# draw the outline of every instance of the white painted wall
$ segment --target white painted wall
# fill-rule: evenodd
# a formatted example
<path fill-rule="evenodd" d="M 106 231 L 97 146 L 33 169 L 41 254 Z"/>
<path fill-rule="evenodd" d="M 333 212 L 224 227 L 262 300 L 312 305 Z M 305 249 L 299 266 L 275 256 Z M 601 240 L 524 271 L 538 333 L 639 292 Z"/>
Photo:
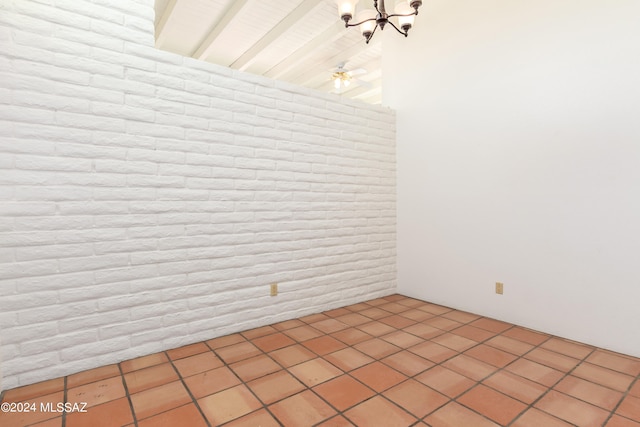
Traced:
<path fill-rule="evenodd" d="M 398 284 L 400 293 L 463 309 L 640 357 L 640 85 L 640 2 L 633 0 L 551 0 L 519 1 L 435 0 L 426 2 L 408 39 L 385 34 L 383 68 L 384 102 L 397 110 L 398 208 Z M 495 281 L 505 282 L 505 296 L 494 295 Z"/>
<path fill-rule="evenodd" d="M 0 10 L 0 270 L 0 333 L 2 337 L 4 387 L 11 388 L 234 332 L 393 293 L 396 287 L 395 116 L 391 111 L 154 50 L 153 0 L 81 0 L 49 2 L 21 0 L 4 2 Z M 280 296 L 269 298 L 269 283 L 279 282 Z"/>

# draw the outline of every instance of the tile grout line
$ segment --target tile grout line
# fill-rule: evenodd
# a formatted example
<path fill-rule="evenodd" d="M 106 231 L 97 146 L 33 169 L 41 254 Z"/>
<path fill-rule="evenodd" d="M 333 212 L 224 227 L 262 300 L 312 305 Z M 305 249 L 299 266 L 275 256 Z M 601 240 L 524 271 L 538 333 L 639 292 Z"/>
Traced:
<path fill-rule="evenodd" d="M 117 365 L 120 376 L 125 392 L 125 394 L 127 398 L 133 419 L 134 427 L 138 427 L 138 422 L 136 413 L 132 402 L 131 395 L 129 392 L 128 387 L 126 383 L 124 373 L 121 366 L 121 363 L 118 363 Z M 66 426 L 61 426 L 64 427 Z"/>
<path fill-rule="evenodd" d="M 640 374 L 638 374 L 635 379 L 631 382 L 626 391 L 625 391 L 620 399 L 613 409 L 610 411 L 609 415 L 603 424 L 603 427 L 616 413 L 616 412 L 623 402 L 627 397 L 632 396 L 630 392 L 636 383 L 640 384 Z M 629 419 L 627 417 L 617 414 L 625 419 Z"/>
<path fill-rule="evenodd" d="M 63 403 L 65 404 L 67 403 L 68 395 L 68 376 L 65 376 L 63 382 L 63 391 L 64 389 L 63 398 Z M 62 412 L 61 427 L 66 427 L 66 411 Z"/>
<path fill-rule="evenodd" d="M 168 361 L 174 370 L 188 394 L 191 399 L 191 403 L 193 403 L 203 418 L 207 426 L 208 427 L 212 427 L 212 426 L 193 394 L 184 380 L 182 375 L 174 364 L 174 360 L 169 356 L 168 351 L 161 352 L 166 356 Z M 176 408 L 172 408 L 164 412 L 166 412 L 185 406 L 189 405 L 189 403 L 179 406 Z M 158 415 L 158 414 L 153 414 L 148 418 Z M 159 414 L 163 413 L 162 411 Z"/>
<path fill-rule="evenodd" d="M 277 402 L 273 402 L 269 405 L 265 404 L 255 393 L 253 390 L 233 369 L 206 341 L 205 344 L 210 350 L 223 364 L 240 382 L 256 399 L 261 405 L 261 407 L 239 417 L 228 421 L 222 424 L 227 424 L 245 416 L 258 412 L 260 409 L 264 409 L 281 427 L 284 427 L 280 421 L 272 412 L 269 408 L 269 406 Z M 242 336 L 245 341 L 243 342 L 248 342 L 258 349 L 262 354 L 268 357 L 272 360 L 285 371 L 288 372 L 288 369 L 283 366 L 276 360 L 271 357 L 259 347 L 254 344 L 252 340 L 248 340 L 240 331 L 238 335 Z M 271 374 L 266 374 L 261 377 L 254 378 L 251 381 L 264 377 Z M 233 363 L 239 362 L 250 359 L 250 358 L 239 360 Z M 279 400 L 280 401 L 291 396 L 288 396 Z M 227 390 L 233 387 L 230 387 L 224 390 Z M 224 348 L 223 346 L 218 348 Z"/>

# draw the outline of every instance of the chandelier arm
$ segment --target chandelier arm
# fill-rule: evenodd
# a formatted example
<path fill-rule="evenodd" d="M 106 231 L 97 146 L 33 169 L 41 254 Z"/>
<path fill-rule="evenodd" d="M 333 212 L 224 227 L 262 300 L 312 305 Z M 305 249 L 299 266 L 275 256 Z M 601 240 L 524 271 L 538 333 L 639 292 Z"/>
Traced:
<path fill-rule="evenodd" d="M 376 18 L 371 18 L 357 23 L 351 24 L 347 22 L 346 24 L 345 22 L 345 27 L 351 27 L 358 26 L 366 22 L 375 21 L 376 21 Z"/>
<path fill-rule="evenodd" d="M 415 16 L 417 15 L 417 11 L 415 11 L 409 14 L 394 14 L 388 15 L 388 18 L 397 17 L 406 17 Z"/>
<path fill-rule="evenodd" d="M 371 33 L 367 38 L 366 40 L 366 44 L 370 44 L 369 43 L 376 31 L 378 27 L 378 25 L 376 25 Z"/>
<path fill-rule="evenodd" d="M 401 31 L 392 21 L 388 21 L 389 24 L 399 33 L 405 36 L 406 37 L 408 36 L 408 32 Z"/>

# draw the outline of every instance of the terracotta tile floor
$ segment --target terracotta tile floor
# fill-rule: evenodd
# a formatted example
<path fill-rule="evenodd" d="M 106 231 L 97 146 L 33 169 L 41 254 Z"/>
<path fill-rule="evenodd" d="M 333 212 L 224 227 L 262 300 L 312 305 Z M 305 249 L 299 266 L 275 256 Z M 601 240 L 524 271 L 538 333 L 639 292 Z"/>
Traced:
<path fill-rule="evenodd" d="M 397 295 L 386 297 L 239 333 L 4 392 L 2 402 L 19 402 L 37 410 L 29 413 L 0 413 L 0 426 L 80 427 L 225 426 L 233 427 L 250 426 L 382 426 L 480 427 L 489 426 L 538 427 L 582 426 L 640 427 L 640 359 L 618 354 L 533 331 L 499 321 Z M 59 413 L 41 410 L 40 404 L 87 402 L 86 412 Z"/>

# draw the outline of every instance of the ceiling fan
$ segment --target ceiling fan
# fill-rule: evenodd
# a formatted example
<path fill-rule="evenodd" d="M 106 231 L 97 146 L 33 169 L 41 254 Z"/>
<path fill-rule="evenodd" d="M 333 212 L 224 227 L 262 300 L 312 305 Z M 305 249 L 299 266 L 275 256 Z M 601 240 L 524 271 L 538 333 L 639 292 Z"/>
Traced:
<path fill-rule="evenodd" d="M 357 85 L 370 87 L 371 84 L 354 77 L 356 76 L 366 74 L 367 70 L 363 68 L 359 68 L 354 70 L 350 70 L 346 68 L 346 61 L 338 64 L 336 68 L 330 70 L 331 74 L 331 79 L 334 83 L 334 90 L 331 92 L 340 93 L 352 84 L 352 83 Z"/>

